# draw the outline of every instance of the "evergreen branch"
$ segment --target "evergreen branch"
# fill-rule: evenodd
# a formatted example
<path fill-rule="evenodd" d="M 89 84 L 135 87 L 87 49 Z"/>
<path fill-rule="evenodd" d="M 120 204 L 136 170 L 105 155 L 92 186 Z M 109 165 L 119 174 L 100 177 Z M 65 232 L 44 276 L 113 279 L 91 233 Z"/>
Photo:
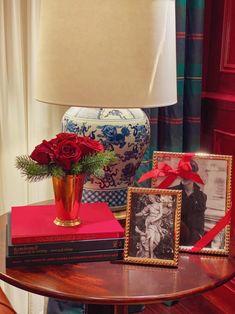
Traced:
<path fill-rule="evenodd" d="M 75 175 L 80 174 L 81 174 L 83 169 L 81 164 L 80 161 L 79 162 L 72 165 L 71 170 L 71 174 Z"/>
<path fill-rule="evenodd" d="M 103 167 L 104 167 L 108 165 L 113 164 L 117 161 L 117 159 L 114 152 L 112 151 L 104 151 L 106 152 L 97 153 L 99 154 L 84 157 L 79 163 L 74 164 L 72 168 L 72 173 L 75 174 L 82 173 L 93 174 L 97 176 L 99 176 L 103 175 Z"/>
<path fill-rule="evenodd" d="M 50 174 L 51 176 L 62 177 L 66 175 L 67 174 L 63 171 L 62 167 L 56 165 L 52 165 L 54 166 L 51 166 Z"/>
<path fill-rule="evenodd" d="M 96 171 L 95 169 L 93 175 L 99 178 L 104 177 L 105 173 L 106 172 L 102 169 L 97 169 Z"/>
<path fill-rule="evenodd" d="M 39 165 L 28 156 L 26 155 L 22 155 L 24 156 L 17 156 L 16 159 L 16 168 L 20 170 L 22 175 L 25 176 L 28 181 L 32 182 L 41 180 L 50 176 L 50 174 L 49 167 L 46 165 Z"/>

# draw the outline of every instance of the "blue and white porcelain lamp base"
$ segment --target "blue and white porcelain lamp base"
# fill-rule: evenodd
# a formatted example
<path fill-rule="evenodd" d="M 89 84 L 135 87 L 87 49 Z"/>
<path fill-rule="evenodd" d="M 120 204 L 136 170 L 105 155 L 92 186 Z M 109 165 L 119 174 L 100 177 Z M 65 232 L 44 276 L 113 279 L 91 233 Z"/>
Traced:
<path fill-rule="evenodd" d="M 139 109 L 126 109 L 96 108 L 98 109 L 79 107 L 72 107 L 67 110 L 62 119 L 62 128 L 63 132 L 73 132 L 83 136 L 88 136 L 93 139 L 98 140 L 104 145 L 105 149 L 115 151 L 119 161 L 114 165 L 105 168 L 105 175 L 102 179 L 91 176 L 84 186 L 82 202 L 107 202 L 111 208 L 116 218 L 120 219 L 124 219 L 125 215 L 127 199 L 127 191 L 128 187 L 133 185 L 135 173 L 141 162 L 150 140 L 150 127 L 148 119 L 143 110 Z"/>

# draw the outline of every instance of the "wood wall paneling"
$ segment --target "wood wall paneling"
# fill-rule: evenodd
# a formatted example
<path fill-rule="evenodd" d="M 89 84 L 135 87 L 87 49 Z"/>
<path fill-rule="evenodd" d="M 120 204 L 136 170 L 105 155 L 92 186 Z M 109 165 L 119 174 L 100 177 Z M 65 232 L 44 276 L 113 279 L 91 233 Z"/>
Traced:
<path fill-rule="evenodd" d="M 222 41 L 221 54 L 220 71 L 223 72 L 228 72 L 235 73 L 235 44 L 234 46 L 235 38 L 235 19 L 233 19 L 233 12 L 235 12 L 235 4 L 234 0 L 226 0 L 224 6 L 224 15 L 222 33 Z"/>
<path fill-rule="evenodd" d="M 205 0 L 205 25 L 203 73 L 202 113 L 201 140 L 201 150 L 207 152 L 220 154 L 233 155 L 233 163 L 232 186 L 234 191 L 232 194 L 233 212 L 232 217 L 231 246 L 231 250 L 234 255 L 235 249 L 235 0 Z M 235 297 L 235 278 L 223 287 L 225 293 L 230 300 Z"/>
<path fill-rule="evenodd" d="M 235 83 L 234 85 L 235 77 L 235 0 L 205 0 L 206 7 L 205 14 L 205 39 L 204 62 L 204 81 L 203 87 L 204 91 L 209 92 L 221 93 L 235 95 Z"/>

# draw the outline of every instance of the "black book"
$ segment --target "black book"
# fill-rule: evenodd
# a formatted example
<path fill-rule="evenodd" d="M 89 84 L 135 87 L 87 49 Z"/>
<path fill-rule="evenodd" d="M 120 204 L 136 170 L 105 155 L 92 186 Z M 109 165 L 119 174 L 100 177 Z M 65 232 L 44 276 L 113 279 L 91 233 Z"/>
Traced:
<path fill-rule="evenodd" d="M 53 242 L 34 243 L 26 244 L 21 244 L 13 245 L 11 239 L 12 239 L 11 234 L 11 216 L 9 212 L 8 216 L 8 220 L 6 236 L 7 240 L 7 249 L 6 253 L 8 257 L 15 256 L 19 256 L 47 254 L 52 254 L 63 253 L 68 254 L 78 252 L 92 251 L 101 250 L 114 250 L 118 249 L 123 251 L 124 245 L 124 238 L 108 238 L 104 239 L 82 240 L 75 241 Z"/>
<path fill-rule="evenodd" d="M 86 251 L 67 253 L 61 253 L 39 254 L 28 255 L 14 256 L 6 256 L 6 266 L 8 267 L 33 265 L 38 266 L 48 264 L 64 264 L 71 263 L 90 262 L 107 261 L 118 260 L 122 259 L 123 255 L 123 249 L 113 249 L 109 250 L 100 250 Z"/>

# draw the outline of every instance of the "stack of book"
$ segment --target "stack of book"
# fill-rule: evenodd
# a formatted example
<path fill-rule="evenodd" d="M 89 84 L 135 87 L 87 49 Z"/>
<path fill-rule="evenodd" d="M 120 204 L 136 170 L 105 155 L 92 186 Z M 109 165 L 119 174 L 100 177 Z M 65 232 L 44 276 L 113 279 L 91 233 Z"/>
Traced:
<path fill-rule="evenodd" d="M 122 259 L 124 243 L 124 229 L 115 218 L 109 207 L 106 203 L 86 203 L 81 206 L 80 213 L 81 225 L 73 227 L 63 227 L 57 226 L 53 223 L 55 212 L 55 205 L 46 205 L 18 206 L 12 207 L 11 213 L 9 213 L 6 234 L 7 239 L 6 258 L 6 266 L 10 267 L 14 266 L 23 265 L 61 264 L 81 262 L 100 261 L 113 260 Z"/>

